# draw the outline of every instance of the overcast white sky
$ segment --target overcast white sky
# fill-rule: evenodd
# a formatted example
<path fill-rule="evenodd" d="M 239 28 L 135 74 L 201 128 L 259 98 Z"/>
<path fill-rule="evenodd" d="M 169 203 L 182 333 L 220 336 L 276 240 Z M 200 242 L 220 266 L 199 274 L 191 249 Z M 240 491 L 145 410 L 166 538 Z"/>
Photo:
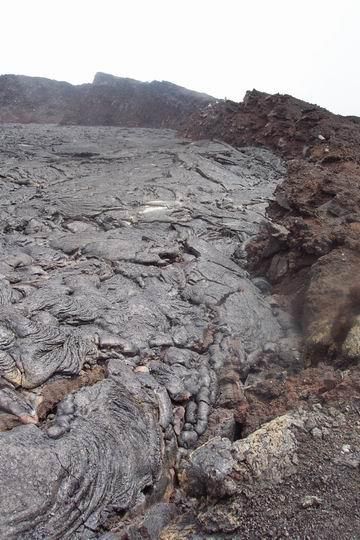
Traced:
<path fill-rule="evenodd" d="M 166 80 L 222 98 L 241 100 L 246 90 L 254 88 L 268 92 L 288 93 L 342 114 L 360 114 L 360 0 L 0 0 L 1 29 L 0 34 L 0 72 L 42 76 L 75 83 L 90 82 L 97 70 L 141 80 Z"/>

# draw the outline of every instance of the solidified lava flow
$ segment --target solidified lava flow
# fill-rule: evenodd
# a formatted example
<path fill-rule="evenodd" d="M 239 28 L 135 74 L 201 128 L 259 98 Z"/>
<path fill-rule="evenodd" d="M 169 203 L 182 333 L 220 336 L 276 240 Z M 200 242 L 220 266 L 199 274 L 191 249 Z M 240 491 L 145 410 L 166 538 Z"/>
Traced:
<path fill-rule="evenodd" d="M 155 500 L 162 500 L 173 484 L 179 458 L 215 434 L 236 440 L 246 406 L 243 388 L 253 383 L 264 355 L 297 355 L 298 332 L 284 312 L 270 302 L 266 281 L 249 277 L 245 246 L 258 232 L 269 200 L 286 171 L 283 162 L 268 150 L 245 147 L 238 150 L 220 142 L 192 142 L 177 138 L 171 130 L 6 125 L 2 127 L 0 179 L 1 200 L 0 323 L 0 494 L 0 538 L 40 539 L 97 538 L 130 511 L 140 512 Z"/>
<path fill-rule="evenodd" d="M 0 538 L 27 540 L 250 540 L 269 538 L 352 540 L 360 537 L 360 280 L 360 134 L 359 119 L 340 117 L 289 96 L 248 92 L 243 103 L 221 102 L 167 83 L 140 83 L 99 74 L 92 85 L 73 86 L 41 79 L 7 76 L 0 78 L 1 121 L 119 124 L 132 127 L 94 127 L 4 124 L 0 132 Z M 137 126 L 182 128 L 187 139 L 169 129 L 145 129 Z"/>
<path fill-rule="evenodd" d="M 273 150 L 285 160 L 287 169 L 285 180 L 277 187 L 267 213 L 272 225 L 265 223 L 256 239 L 247 245 L 251 269 L 270 279 L 281 305 L 286 307 L 295 315 L 304 333 L 306 354 L 312 365 L 321 361 L 344 366 L 358 362 L 360 355 L 359 317 L 360 313 L 359 293 L 360 251 L 360 131 L 359 118 L 335 115 L 324 109 L 286 95 L 270 95 L 253 90 L 247 93 L 243 103 L 221 102 L 195 113 L 188 124 L 186 134 L 194 138 L 217 138 L 237 147 L 252 144 Z"/>

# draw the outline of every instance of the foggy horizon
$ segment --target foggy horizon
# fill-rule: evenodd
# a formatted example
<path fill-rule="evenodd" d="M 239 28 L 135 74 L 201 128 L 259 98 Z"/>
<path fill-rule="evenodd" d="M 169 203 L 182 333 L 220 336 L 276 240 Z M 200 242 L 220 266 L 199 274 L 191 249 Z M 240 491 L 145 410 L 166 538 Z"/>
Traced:
<path fill-rule="evenodd" d="M 246 2 L 227 0 L 221 2 L 199 0 L 195 5 L 186 0 L 180 4 L 156 0 L 150 3 L 139 0 L 120 2 L 106 0 L 102 3 L 80 0 L 73 4 L 68 0 L 50 3 L 43 0 L 20 0 L 13 2 L 6 0 L 3 4 L 3 29 L 0 40 L 4 54 L 0 61 L 0 73 L 42 77 L 77 84 L 91 83 L 96 71 L 141 81 L 163 80 L 222 99 L 241 101 L 246 91 L 254 88 L 267 93 L 289 94 L 342 115 L 360 115 L 359 93 L 360 79 L 357 75 L 354 59 L 360 44 L 360 36 L 356 28 L 360 13 L 360 5 L 354 0 L 345 0 L 340 4 L 334 0 L 313 2 L 289 3 L 284 0 Z"/>
<path fill-rule="evenodd" d="M 128 77 L 125 75 L 119 75 L 112 73 L 107 73 L 100 71 L 95 71 L 91 80 L 75 83 L 62 79 L 48 77 L 40 75 L 29 75 L 22 73 L 0 73 L 0 76 L 23 76 L 27 77 L 40 78 L 73 85 L 74 86 L 79 86 L 87 84 L 92 84 L 97 73 L 102 73 L 113 76 L 117 78 L 133 80 L 139 82 L 144 83 L 161 82 L 173 84 L 201 94 L 206 94 L 218 100 L 224 100 L 224 99 L 240 103 L 244 100 L 246 92 L 255 90 L 261 92 L 272 94 L 268 92 L 264 92 L 261 88 L 249 88 L 245 90 L 241 99 L 232 99 L 227 96 L 222 97 L 220 96 L 214 96 L 203 90 L 196 88 L 185 87 L 175 81 L 171 81 L 163 79 L 153 79 L 145 80 L 135 79 L 132 77 Z M 305 99 L 295 95 L 291 96 L 295 98 L 326 109 L 333 113 L 342 115 L 341 113 L 337 113 L 326 108 L 320 103 L 310 102 Z M 283 92 L 273 92 L 273 94 L 290 95 L 289 93 Z M 360 116 L 360 111 L 359 114 L 343 114 L 343 116 Z"/>

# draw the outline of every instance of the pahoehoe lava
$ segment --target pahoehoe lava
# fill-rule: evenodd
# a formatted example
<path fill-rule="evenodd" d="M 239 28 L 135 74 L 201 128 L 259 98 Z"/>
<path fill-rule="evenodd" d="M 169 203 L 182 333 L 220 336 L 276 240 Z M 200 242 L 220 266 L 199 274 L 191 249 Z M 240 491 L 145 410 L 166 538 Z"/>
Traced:
<path fill-rule="evenodd" d="M 238 150 L 222 142 L 192 142 L 177 138 L 172 130 L 7 125 L 2 128 L 0 179 L 1 198 L 0 329 L 0 446 L 0 534 L 2 538 L 41 539 L 98 538 L 112 519 L 120 519 L 129 509 L 146 507 L 151 496 L 160 499 L 172 477 L 177 458 L 212 435 L 227 429 L 233 439 L 241 413 L 243 385 L 251 384 L 252 373 L 258 373 L 257 360 L 264 352 L 297 350 L 297 332 L 291 323 L 285 324 L 264 293 L 267 282 L 251 278 L 246 269 L 246 245 L 259 229 L 269 200 L 286 171 L 281 159 L 265 149 L 246 147 Z M 229 423 L 214 430 L 212 417 L 228 407 Z"/>

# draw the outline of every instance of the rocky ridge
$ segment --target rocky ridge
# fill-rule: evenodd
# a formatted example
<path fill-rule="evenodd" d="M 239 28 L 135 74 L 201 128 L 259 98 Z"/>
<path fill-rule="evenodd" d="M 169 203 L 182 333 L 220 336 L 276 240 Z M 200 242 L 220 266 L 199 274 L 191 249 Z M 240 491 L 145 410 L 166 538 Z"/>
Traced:
<path fill-rule="evenodd" d="M 267 213 L 272 223 L 265 224 L 258 238 L 248 244 L 249 264 L 253 271 L 268 278 L 273 285 L 279 301 L 289 307 L 303 329 L 309 362 L 313 364 L 322 360 L 337 364 L 348 364 L 359 359 L 358 326 L 360 283 L 358 279 L 360 259 L 359 225 L 360 221 L 360 121 L 355 117 L 342 117 L 289 96 L 269 95 L 254 91 L 248 93 L 243 103 L 221 103 L 213 105 L 192 118 L 186 133 L 195 138 L 218 138 L 237 146 L 253 144 L 273 149 L 286 160 L 287 174 L 284 182 L 277 188 Z"/>
<path fill-rule="evenodd" d="M 0 123 L 27 123 L 114 126 L 165 128 L 177 129 L 183 126 L 194 111 L 215 100 L 211 96 L 189 90 L 171 83 L 155 81 L 146 83 L 127 78 L 122 78 L 102 73 L 96 73 L 92 84 L 73 85 L 44 78 L 13 75 L 0 75 Z"/>

